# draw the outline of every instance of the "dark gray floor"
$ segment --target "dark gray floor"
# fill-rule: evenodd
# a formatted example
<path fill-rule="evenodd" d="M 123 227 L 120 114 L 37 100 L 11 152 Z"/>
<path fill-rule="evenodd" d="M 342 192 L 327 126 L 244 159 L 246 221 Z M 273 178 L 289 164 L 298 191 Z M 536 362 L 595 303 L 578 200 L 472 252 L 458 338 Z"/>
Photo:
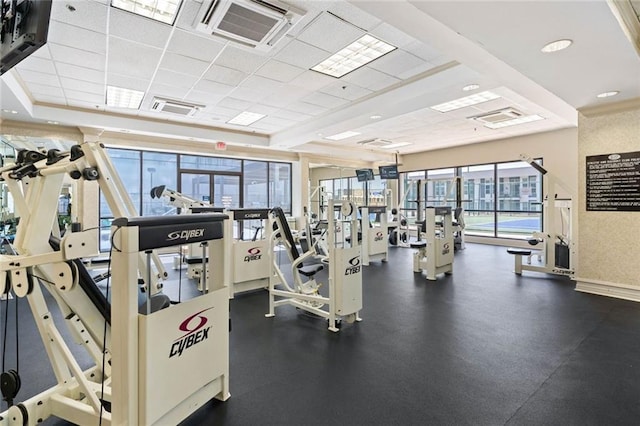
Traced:
<path fill-rule="evenodd" d="M 263 318 L 268 306 L 265 291 L 241 295 L 232 300 L 231 367 L 230 377 L 231 397 L 227 402 L 210 402 L 183 425 L 372 425 L 462 424 L 485 425 L 573 425 L 637 425 L 640 417 L 640 304 L 575 292 L 573 281 L 530 272 L 521 277 L 512 274 L 513 258 L 501 247 L 470 244 L 455 257 L 454 274 L 432 282 L 412 272 L 411 249 L 391 248 L 389 264 L 374 263 L 363 270 L 364 299 L 363 322 L 344 325 L 337 335 L 327 330 L 325 321 L 299 314 L 293 307 L 283 307 L 274 319 Z M 21 342 L 21 370 L 29 370 L 23 381 L 34 380 L 43 388 L 53 383 L 45 360 L 41 354 L 28 355 L 29 349 Z"/>

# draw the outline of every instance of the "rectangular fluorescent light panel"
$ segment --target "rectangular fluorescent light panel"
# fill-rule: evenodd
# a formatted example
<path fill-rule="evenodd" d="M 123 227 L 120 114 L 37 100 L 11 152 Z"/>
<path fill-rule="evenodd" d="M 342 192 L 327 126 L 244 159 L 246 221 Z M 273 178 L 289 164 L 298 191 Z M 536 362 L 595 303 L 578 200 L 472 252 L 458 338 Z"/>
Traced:
<path fill-rule="evenodd" d="M 491 129 L 495 129 L 502 128 L 515 125 L 542 120 L 545 119 L 537 114 L 535 115 L 524 116 L 508 120 L 501 121 L 494 123 L 484 123 L 485 126 Z"/>
<path fill-rule="evenodd" d="M 492 92 L 488 91 L 478 93 L 451 101 L 436 105 L 430 107 L 430 108 L 440 112 L 447 112 L 466 107 L 478 104 L 492 100 L 500 98 L 500 96 Z"/>
<path fill-rule="evenodd" d="M 226 123 L 230 124 L 234 124 L 238 125 L 247 126 L 265 117 L 267 115 L 250 112 L 244 111 L 233 118 Z"/>
<path fill-rule="evenodd" d="M 107 86 L 107 93 L 106 102 L 107 106 L 125 108 L 137 109 L 139 108 L 145 93 L 141 91 L 111 86 Z"/>
<path fill-rule="evenodd" d="M 368 34 L 366 34 L 359 39 L 323 61 L 310 69 L 312 70 L 338 78 L 339 78 L 354 70 L 359 68 L 388 53 L 396 49 L 396 47 L 386 43 Z"/>
<path fill-rule="evenodd" d="M 399 142 L 397 143 L 393 143 L 393 144 L 382 147 L 382 149 L 392 149 L 407 146 L 412 144 L 408 142 Z"/>
<path fill-rule="evenodd" d="M 165 23 L 173 25 L 181 2 L 183 0 L 112 0 L 111 5 L 116 8 L 124 10 L 146 17 Z"/>
<path fill-rule="evenodd" d="M 325 139 L 334 140 L 332 141 L 337 141 L 349 138 L 353 136 L 356 136 L 361 134 L 358 132 L 350 131 L 346 131 L 344 132 L 325 137 Z"/>

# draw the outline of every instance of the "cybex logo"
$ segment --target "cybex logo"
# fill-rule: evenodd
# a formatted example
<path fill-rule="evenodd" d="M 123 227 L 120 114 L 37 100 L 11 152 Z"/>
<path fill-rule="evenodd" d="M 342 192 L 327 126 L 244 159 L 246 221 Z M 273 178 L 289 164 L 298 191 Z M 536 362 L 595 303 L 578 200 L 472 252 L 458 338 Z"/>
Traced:
<path fill-rule="evenodd" d="M 186 332 L 186 334 L 179 338 L 171 345 L 169 357 L 170 358 L 177 355 L 178 357 L 182 355 L 184 351 L 207 339 L 208 339 L 211 326 L 205 327 L 208 322 L 208 318 L 200 314 L 214 308 L 210 307 L 194 314 L 182 321 L 178 327 L 180 331 Z"/>
<path fill-rule="evenodd" d="M 384 237 L 382 232 L 381 231 L 377 231 L 374 237 L 374 241 L 379 241 L 383 240 Z"/>
<path fill-rule="evenodd" d="M 244 215 L 244 219 L 260 218 L 261 216 L 261 214 L 259 213 L 248 213 Z"/>
<path fill-rule="evenodd" d="M 181 239 L 187 241 L 190 239 L 202 237 L 204 234 L 205 228 L 201 228 L 199 229 L 193 229 L 189 230 L 177 231 L 172 232 L 167 235 L 167 240 L 170 241 Z"/>
<path fill-rule="evenodd" d="M 261 259 L 261 251 L 259 247 L 254 247 L 247 250 L 248 255 L 245 256 L 244 259 L 245 262 L 249 262 Z"/>
<path fill-rule="evenodd" d="M 351 275 L 359 273 L 361 268 L 360 263 L 360 258 L 361 257 L 357 256 L 348 260 L 349 266 L 345 270 L 345 275 Z"/>
<path fill-rule="evenodd" d="M 443 255 L 449 253 L 450 251 L 450 244 L 448 243 L 444 243 L 442 247 L 442 253 Z"/>

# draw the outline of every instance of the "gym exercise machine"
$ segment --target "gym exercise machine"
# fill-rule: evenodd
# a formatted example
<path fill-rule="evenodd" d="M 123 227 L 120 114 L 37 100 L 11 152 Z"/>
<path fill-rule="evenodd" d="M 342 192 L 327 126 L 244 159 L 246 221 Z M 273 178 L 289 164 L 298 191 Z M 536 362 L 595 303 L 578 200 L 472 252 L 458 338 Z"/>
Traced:
<path fill-rule="evenodd" d="M 416 249 L 413 256 L 413 271 L 417 273 L 425 271 L 427 280 L 436 280 L 436 275 L 442 273 L 449 274 L 453 273 L 454 247 L 451 206 L 441 206 L 439 207 L 427 207 L 425 210 L 425 220 L 422 227 L 422 232 L 424 239 L 410 244 L 411 248 Z"/>
<path fill-rule="evenodd" d="M 228 399 L 228 298 L 224 229 L 225 215 L 207 215 L 188 217 L 119 218 L 114 220 L 112 230 L 112 287 L 111 302 L 97 287 L 79 259 L 97 253 L 97 233 L 76 225 L 58 241 L 50 235 L 58 225 L 55 219 L 60 191 L 66 174 L 77 180 L 97 181 L 104 193 L 116 194 L 118 178 L 101 144 L 87 143 L 72 148 L 70 153 L 50 152 L 42 159 L 38 152 L 27 153 L 15 165 L 3 167 L 0 173 L 12 192 L 20 219 L 15 240 L 15 255 L 0 255 L 0 293 L 27 298 L 58 384 L 11 407 L 0 415 L 0 424 L 34 425 L 54 415 L 76 424 L 132 425 L 177 424 L 211 398 Z M 171 306 L 161 294 L 140 293 L 138 282 L 140 275 L 151 283 L 153 249 L 186 242 L 199 242 L 212 251 L 208 257 L 216 262 L 215 273 L 206 277 L 212 291 L 179 305 Z M 57 304 L 74 340 L 86 349 L 95 364 L 85 371 L 81 369 L 53 320 L 42 289 L 49 291 Z M 17 371 L 3 373 L 3 391 L 11 404 L 18 393 L 20 379 Z M 141 270 L 141 256 L 148 269 Z"/>
<path fill-rule="evenodd" d="M 543 232 L 534 232 L 528 243 L 533 247 L 529 249 L 521 248 L 508 248 L 507 252 L 515 257 L 514 273 L 521 275 L 523 270 L 547 273 L 572 277 L 574 273 L 573 260 L 575 256 L 576 245 L 573 236 L 572 224 L 576 213 L 572 206 L 572 199 L 571 195 L 575 192 L 567 185 L 527 155 L 521 154 L 520 159 L 528 163 L 542 175 L 543 191 L 542 216 Z M 542 260 L 540 265 L 531 264 L 531 257 L 536 255 Z M 528 263 L 522 264 L 523 257 L 528 257 Z M 559 191 L 568 196 L 558 197 Z M 543 247 L 538 250 L 534 249 L 539 245 Z"/>
<path fill-rule="evenodd" d="M 358 224 L 355 206 L 348 201 L 337 204 L 329 200 L 329 211 L 334 212 L 337 205 L 340 214 L 337 219 L 329 219 L 327 232 L 329 256 L 320 264 L 310 264 L 316 253 L 313 244 L 310 250 L 302 254 L 299 253 L 282 209 L 276 208 L 271 211 L 274 225 L 273 239 L 274 245 L 284 245 L 291 262 L 291 272 L 294 284 L 290 284 L 274 257 L 272 278 L 269 287 L 269 311 L 265 317 L 274 317 L 276 308 L 286 305 L 290 305 L 328 320 L 328 330 L 335 332 L 339 332 L 338 323 L 344 320 L 350 323 L 361 320 L 359 312 L 362 308 L 362 288 L 361 247 L 357 237 Z M 316 281 L 315 275 L 323 269 L 325 264 L 329 270 L 328 296 L 320 294 L 321 283 Z M 350 241 L 336 241 L 337 225 L 349 228 Z"/>
<path fill-rule="evenodd" d="M 368 266 L 370 261 L 379 260 L 386 263 L 388 256 L 388 245 L 387 236 L 388 232 L 387 221 L 387 206 L 363 206 L 359 208 L 361 216 L 362 250 L 362 261 L 363 265 Z M 370 215 L 374 215 L 375 219 L 372 221 Z"/>
<path fill-rule="evenodd" d="M 236 293 L 259 289 L 266 289 L 269 285 L 271 273 L 271 261 L 272 257 L 271 236 L 273 228 L 268 209 L 245 208 L 247 209 L 231 209 L 227 211 L 229 217 L 227 235 L 232 235 L 235 224 L 239 234 L 232 239 L 230 249 L 232 268 L 231 266 L 232 275 L 231 298 Z M 249 231 L 251 235 L 246 240 L 243 234 L 247 232 L 247 228 L 256 223 Z"/>
<path fill-rule="evenodd" d="M 272 226 L 270 220 L 269 209 L 245 208 L 238 208 L 225 211 L 229 216 L 226 233 L 229 237 L 227 250 L 231 253 L 229 269 L 232 275 L 229 288 L 231 298 L 236 293 L 268 287 L 271 270 L 271 238 Z M 171 205 L 180 208 L 180 214 L 197 214 L 217 212 L 222 212 L 223 208 L 213 206 L 162 186 L 152 188 L 151 194 L 152 198 L 159 198 L 164 197 Z M 186 277 L 198 280 L 198 290 L 203 291 L 201 280 L 203 259 L 201 248 L 194 244 L 189 244 L 185 261 L 187 265 Z M 244 237 L 248 230 L 252 234 L 248 237 Z"/>

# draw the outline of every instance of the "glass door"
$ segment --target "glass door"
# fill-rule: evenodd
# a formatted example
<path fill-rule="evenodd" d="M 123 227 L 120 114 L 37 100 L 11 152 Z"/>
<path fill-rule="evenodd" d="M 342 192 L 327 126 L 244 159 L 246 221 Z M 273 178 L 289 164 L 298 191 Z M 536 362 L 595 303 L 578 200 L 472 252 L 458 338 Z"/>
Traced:
<path fill-rule="evenodd" d="M 222 207 L 226 209 L 235 208 L 240 208 L 241 204 L 241 183 L 240 175 L 232 175 L 202 172 L 201 173 L 185 172 L 181 172 L 180 177 L 181 188 L 180 192 L 184 195 L 203 202 L 209 203 L 217 207 Z"/>

